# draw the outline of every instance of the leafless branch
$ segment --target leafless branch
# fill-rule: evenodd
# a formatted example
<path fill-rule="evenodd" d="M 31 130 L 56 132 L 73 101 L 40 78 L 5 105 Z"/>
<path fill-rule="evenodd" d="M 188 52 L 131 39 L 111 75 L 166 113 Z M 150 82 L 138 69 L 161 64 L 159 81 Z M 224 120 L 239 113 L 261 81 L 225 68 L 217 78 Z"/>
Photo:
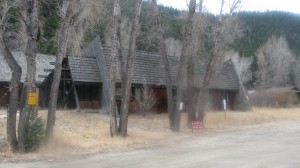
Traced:
<path fill-rule="evenodd" d="M 20 0 L 9 1 L 5 0 L 7 1 L 4 1 L 0 2 L 0 16 L 1 16 L 0 20 L 1 18 L 0 22 L 0 26 L 4 26 L 3 25 L 7 17 L 9 10 L 13 7 L 17 6 Z"/>
<path fill-rule="evenodd" d="M 221 0 L 221 6 L 219 15 L 223 15 L 224 9 L 225 0 Z"/>
<path fill-rule="evenodd" d="M 239 11 L 242 6 L 243 0 L 233 0 L 233 1 L 230 5 L 230 15 L 231 15 L 235 12 Z"/>
<path fill-rule="evenodd" d="M 60 9 L 60 13 L 61 17 L 64 17 L 67 9 L 68 7 L 72 9 L 71 18 L 72 18 L 70 24 L 70 34 L 68 38 L 69 47 L 69 51 L 73 54 L 78 54 L 81 52 L 81 48 L 82 42 L 84 38 L 86 30 L 93 27 L 102 16 L 103 0 L 91 0 L 87 1 L 83 0 L 65 0 L 63 5 L 62 5 Z"/>

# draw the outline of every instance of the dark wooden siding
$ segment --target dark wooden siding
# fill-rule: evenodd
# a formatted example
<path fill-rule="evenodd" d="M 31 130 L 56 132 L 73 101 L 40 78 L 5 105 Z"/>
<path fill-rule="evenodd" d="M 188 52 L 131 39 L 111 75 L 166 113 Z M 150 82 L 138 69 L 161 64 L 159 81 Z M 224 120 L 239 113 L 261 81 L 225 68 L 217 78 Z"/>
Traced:
<path fill-rule="evenodd" d="M 8 85 L 6 84 L 0 84 L 0 107 L 2 108 L 6 108 L 9 103 L 9 98 Z"/>
<path fill-rule="evenodd" d="M 9 83 L 3 83 L 5 82 L 1 83 L 0 84 L 0 108 L 7 108 L 9 103 L 10 96 L 9 87 Z M 23 86 L 21 83 L 19 90 L 19 98 L 18 102 L 20 103 L 21 98 L 20 94 L 21 96 Z"/>
<path fill-rule="evenodd" d="M 167 96 L 166 89 L 164 88 L 151 88 L 151 89 L 156 97 L 157 99 L 157 103 L 158 103 L 156 107 L 154 112 L 162 113 L 167 111 Z M 132 99 L 129 103 L 129 112 L 132 113 L 139 113 L 140 111 L 139 104 L 136 100 Z M 116 103 L 119 110 L 120 110 L 121 105 L 121 101 L 119 100 L 117 100 Z"/>
<path fill-rule="evenodd" d="M 85 109 L 97 109 L 101 108 L 101 91 L 99 91 L 103 88 L 99 85 L 101 84 L 97 84 L 91 85 L 82 84 L 80 85 L 76 85 L 77 93 L 78 93 L 78 97 L 80 105 L 80 108 Z"/>
<path fill-rule="evenodd" d="M 227 109 L 229 110 L 233 110 L 234 101 L 234 97 L 236 94 L 235 92 L 217 91 L 210 91 L 209 98 L 208 108 L 211 110 L 215 110 L 220 111 L 218 110 L 223 110 L 223 99 L 225 99 L 227 103 Z"/>
<path fill-rule="evenodd" d="M 158 100 L 158 103 L 156 107 L 157 112 L 161 113 L 162 112 L 167 112 L 168 105 L 167 104 L 167 90 L 164 88 L 153 88 L 153 90 L 152 88 L 153 92 Z"/>

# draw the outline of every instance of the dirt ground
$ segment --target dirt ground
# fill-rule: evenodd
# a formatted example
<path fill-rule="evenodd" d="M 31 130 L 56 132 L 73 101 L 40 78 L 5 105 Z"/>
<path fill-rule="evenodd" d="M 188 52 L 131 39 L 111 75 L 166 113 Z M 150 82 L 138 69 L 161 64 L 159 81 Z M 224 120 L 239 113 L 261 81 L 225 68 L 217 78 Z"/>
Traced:
<path fill-rule="evenodd" d="M 182 114 L 181 133 L 174 133 L 168 130 L 168 123 L 167 114 L 150 114 L 145 117 L 138 115 L 130 115 L 128 130 L 130 135 L 126 138 L 119 137 L 111 138 L 109 134 L 109 119 L 107 115 L 87 112 L 65 111 L 58 111 L 57 114 L 54 139 L 52 143 L 46 145 L 42 144 L 41 148 L 38 152 L 26 154 L 12 154 L 6 141 L 6 119 L 0 119 L 0 162 L 10 162 L 26 160 L 38 160 L 48 158 L 54 159 L 69 156 L 81 156 L 94 155 L 98 153 L 103 153 L 133 151 L 142 148 L 149 148 L 169 142 L 182 142 L 179 140 L 194 136 L 187 127 L 186 114 Z M 278 109 L 254 108 L 252 112 L 225 112 L 212 112 L 208 112 L 204 122 L 205 126 L 204 133 L 206 135 L 214 134 L 219 135 L 220 132 L 228 132 L 228 130 L 260 126 L 266 123 L 272 123 L 288 121 L 300 121 L 300 108 Z M 40 111 L 40 116 L 45 117 L 47 111 Z M 1 115 L 6 114 L 2 110 Z M 233 134 L 231 138 L 235 138 Z"/>
<path fill-rule="evenodd" d="M 299 158 L 300 154 L 300 128 L 299 119 L 295 120 L 279 121 L 235 128 L 229 128 L 225 130 L 214 132 L 208 132 L 190 135 L 180 139 L 170 139 L 152 147 L 121 151 L 109 151 L 83 157 L 55 158 L 50 158 L 35 161 L 5 162 L 0 163 L 0 168 L 58 168 L 62 167 L 67 168 L 99 168 L 97 167 L 108 168 L 112 167 L 152 168 L 160 167 L 169 168 L 192 168 L 196 167 L 215 168 L 263 168 L 267 167 L 278 168 L 300 168 L 300 162 Z"/>

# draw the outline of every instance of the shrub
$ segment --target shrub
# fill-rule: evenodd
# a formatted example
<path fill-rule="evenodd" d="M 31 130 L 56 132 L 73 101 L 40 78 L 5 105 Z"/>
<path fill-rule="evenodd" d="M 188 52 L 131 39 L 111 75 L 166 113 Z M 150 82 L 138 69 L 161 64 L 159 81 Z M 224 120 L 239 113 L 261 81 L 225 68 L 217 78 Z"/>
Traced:
<path fill-rule="evenodd" d="M 144 115 L 144 116 L 148 113 L 156 111 L 156 107 L 158 103 L 158 100 L 153 91 L 148 86 L 144 85 L 144 87 L 139 90 L 138 91 L 138 95 L 137 93 L 136 99 L 139 105 L 140 114 Z"/>
<path fill-rule="evenodd" d="M 260 91 L 256 93 L 251 95 L 250 96 L 250 100 L 252 105 L 263 107 L 287 107 L 291 106 L 296 105 L 298 104 L 299 100 L 297 93 L 291 92 L 268 92 Z"/>
<path fill-rule="evenodd" d="M 25 143 L 24 141 L 25 150 L 26 152 L 30 152 L 34 151 L 38 149 L 42 140 L 44 139 L 45 133 L 45 125 L 42 118 L 38 117 L 36 119 L 29 121 L 29 123 L 25 130 Z"/>

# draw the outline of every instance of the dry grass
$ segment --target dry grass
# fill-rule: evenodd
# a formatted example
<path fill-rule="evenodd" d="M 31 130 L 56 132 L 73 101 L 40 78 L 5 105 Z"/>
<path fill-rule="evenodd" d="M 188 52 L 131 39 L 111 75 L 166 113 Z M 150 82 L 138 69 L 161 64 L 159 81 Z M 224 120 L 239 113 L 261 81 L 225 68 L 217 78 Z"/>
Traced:
<path fill-rule="evenodd" d="M 7 110 L 5 109 L 0 108 L 0 115 L 6 115 L 7 114 Z"/>
<path fill-rule="evenodd" d="M 281 108 L 277 109 L 271 108 L 253 108 L 251 112 L 227 112 L 226 115 L 226 120 L 225 117 L 225 112 L 213 112 L 207 113 L 205 120 L 206 127 L 214 129 L 215 128 L 223 128 L 232 127 L 243 126 L 259 124 L 266 122 L 269 122 L 281 120 L 300 119 L 300 109 L 298 108 Z"/>
<path fill-rule="evenodd" d="M 11 152 L 6 140 L 6 119 L 0 119 L 0 160 L 4 158 L 25 158 L 27 159 L 38 158 L 42 156 L 58 156 L 68 154 L 76 154 L 92 153 L 107 150 L 119 150 L 147 146 L 162 140 L 176 136 L 179 137 L 183 134 L 190 134 L 190 131 L 187 127 L 187 117 L 186 113 L 182 114 L 182 122 L 181 126 L 182 134 L 174 134 L 168 130 L 168 123 L 167 114 L 155 114 L 144 117 L 137 115 L 130 115 L 128 128 L 129 134 L 127 138 L 115 137 L 111 139 L 109 132 L 109 119 L 107 115 L 101 115 L 94 113 L 80 113 L 73 111 L 58 111 L 57 115 L 54 138 L 52 142 L 46 145 L 42 145 L 41 149 L 37 153 L 33 153 L 24 155 L 16 155 Z M 254 108 L 252 112 L 227 112 L 226 119 L 225 118 L 225 112 L 210 112 L 206 113 L 205 124 L 205 131 L 252 125 L 280 120 L 300 119 L 300 109 L 298 108 L 279 109 L 263 108 Z M 40 115 L 44 118 L 46 117 L 46 111 L 40 111 Z"/>
<path fill-rule="evenodd" d="M 129 134 L 127 138 L 117 137 L 111 138 L 109 130 L 109 120 L 108 116 L 104 115 L 100 115 L 95 113 L 80 113 L 73 111 L 57 111 L 57 117 L 54 137 L 52 142 L 42 147 L 39 152 L 43 155 L 52 155 L 54 154 L 58 156 L 65 153 L 70 154 L 74 154 L 78 153 L 83 154 L 93 153 L 105 150 L 120 150 L 132 148 L 139 147 L 149 144 L 156 140 L 161 139 L 167 134 L 164 133 L 144 130 L 138 126 L 134 126 L 132 119 L 130 119 L 130 127 Z M 46 116 L 44 112 L 42 112 L 42 116 Z"/>
<path fill-rule="evenodd" d="M 7 157 L 11 156 L 11 151 L 9 146 L 6 141 L 6 120 L 7 119 L 4 118 L 0 119 L 0 159 L 2 156 Z M 5 112 L 4 114 L 4 110 L 0 110 L 0 115 L 3 115 L 7 113 Z"/>

